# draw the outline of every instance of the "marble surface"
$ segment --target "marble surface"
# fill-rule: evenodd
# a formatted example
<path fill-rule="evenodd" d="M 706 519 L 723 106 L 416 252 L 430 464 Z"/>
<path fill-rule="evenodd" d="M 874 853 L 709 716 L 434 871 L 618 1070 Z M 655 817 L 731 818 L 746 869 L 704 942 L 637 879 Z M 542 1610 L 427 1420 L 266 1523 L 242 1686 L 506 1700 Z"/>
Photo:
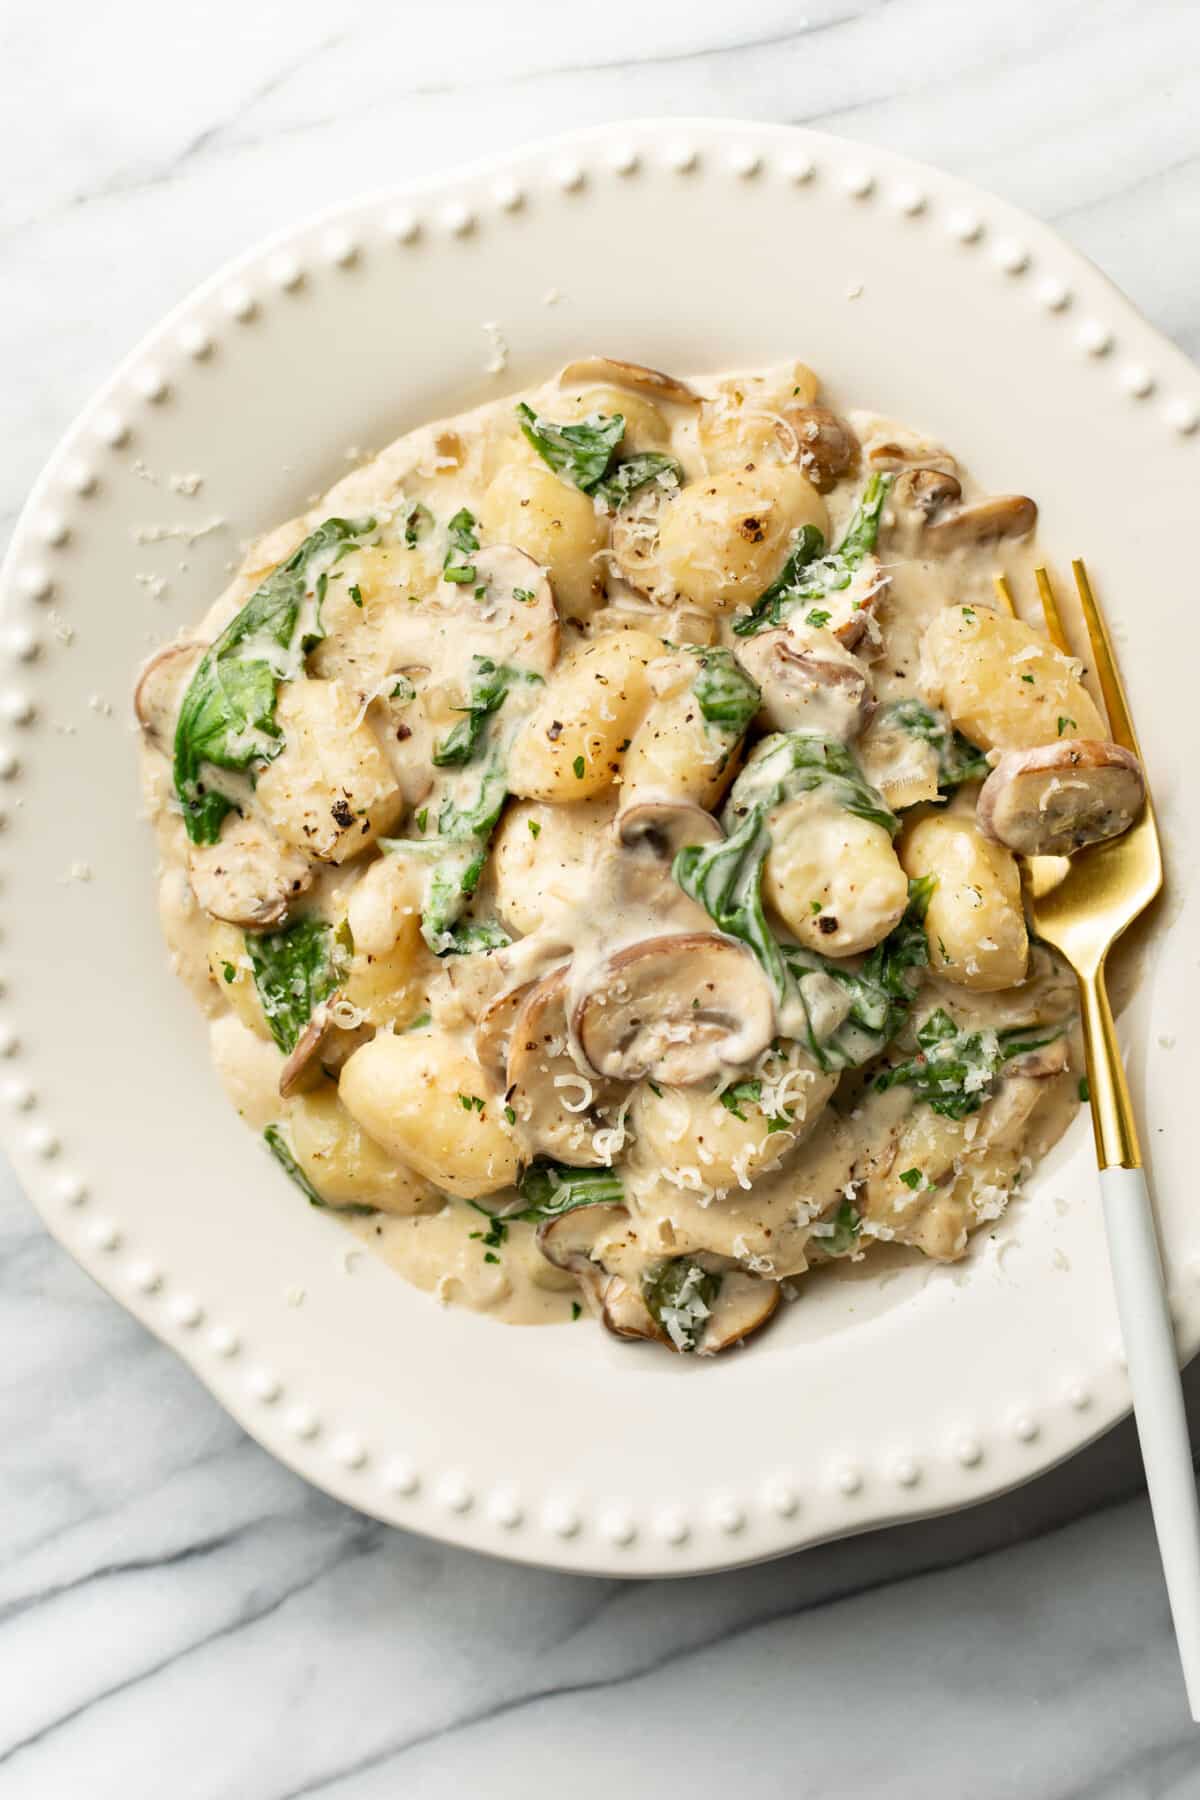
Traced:
<path fill-rule="evenodd" d="M 724 1776 L 756 1795 L 1052 1800 L 1200 1795 L 1200 1738 L 1187 1718 L 1132 1429 L 1127 1424 L 1043 1480 L 971 1512 L 821 1548 L 764 1568 L 671 1584 L 623 1584 L 522 1571 L 370 1523 L 310 1490 L 248 1441 L 188 1372 L 91 1284 L 46 1237 L 8 1174 L 0 1186 L 0 1800 L 239 1799 L 605 1795 L 614 1777 L 712 1792 Z M 943 163 L 1055 222 L 1189 352 L 1200 353 L 1200 9 L 1181 0 L 1012 0 L 1002 8 L 944 0 L 745 0 L 735 10 L 704 0 L 555 7 L 533 0 L 425 5 L 212 0 L 203 8 L 8 0 L 0 25 L 0 374 L 7 407 L 0 526 L 6 533 L 45 454 L 96 383 L 154 319 L 214 266 L 278 223 L 343 194 L 555 130 L 625 115 L 722 113 L 809 123 Z M 1200 1366 L 1186 1384 L 1200 1443 Z"/>

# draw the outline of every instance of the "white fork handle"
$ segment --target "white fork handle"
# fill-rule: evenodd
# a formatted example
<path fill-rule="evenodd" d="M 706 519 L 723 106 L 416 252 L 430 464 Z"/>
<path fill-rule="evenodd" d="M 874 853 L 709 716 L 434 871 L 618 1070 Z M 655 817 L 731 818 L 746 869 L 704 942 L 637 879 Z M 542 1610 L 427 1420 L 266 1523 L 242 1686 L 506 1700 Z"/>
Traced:
<path fill-rule="evenodd" d="M 1137 1426 L 1154 1521 L 1192 1718 L 1200 1723 L 1200 1512 L 1174 1335 L 1151 1203 L 1143 1169 L 1111 1167 L 1099 1171 L 1111 1266 L 1131 1385 Z"/>

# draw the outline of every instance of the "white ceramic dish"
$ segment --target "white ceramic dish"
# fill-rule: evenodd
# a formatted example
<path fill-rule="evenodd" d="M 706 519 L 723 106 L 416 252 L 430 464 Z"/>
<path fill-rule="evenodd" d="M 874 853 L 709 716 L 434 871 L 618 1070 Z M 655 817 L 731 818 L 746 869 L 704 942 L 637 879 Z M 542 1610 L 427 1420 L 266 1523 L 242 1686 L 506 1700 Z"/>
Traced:
<path fill-rule="evenodd" d="M 1184 579 L 1200 468 L 1200 375 L 1086 262 L 1037 222 L 941 174 L 838 140 L 771 126 L 671 121 L 588 131 L 346 208 L 288 231 L 207 283 L 145 340 L 88 407 L 51 460 L 19 525 L 4 574 L 0 749 L 7 826 L 1 894 L 4 1142 L 48 1226 L 80 1264 L 187 1360 L 246 1429 L 308 1478 L 368 1513 L 466 1545 L 537 1563 L 622 1575 L 705 1570 L 984 1497 L 1040 1471 L 1112 1422 L 1128 1405 L 1084 1115 L 998 1229 L 962 1265 L 815 1283 L 759 1343 L 709 1364 L 620 1345 L 594 1329 L 516 1330 L 434 1304 L 351 1246 L 338 1224 L 300 1205 L 218 1091 L 195 1012 L 169 973 L 154 914 L 150 832 L 138 822 L 130 676 L 150 644 L 201 613 L 244 538 L 288 516 L 344 469 L 346 453 L 544 374 L 568 356 L 593 348 L 681 371 L 800 355 L 839 400 L 876 406 L 945 439 L 989 486 L 1029 490 L 1042 504 L 1041 546 L 1057 565 L 1084 550 L 1115 625 L 1165 829 L 1175 887 L 1123 1029 L 1163 1226 L 1183 1352 L 1200 1343 L 1200 1221 L 1192 1202 L 1188 1041 L 1196 1010 L 1195 785 L 1182 762 L 1194 721 L 1200 630 Z M 494 375 L 491 321 L 508 344 L 508 369 Z"/>

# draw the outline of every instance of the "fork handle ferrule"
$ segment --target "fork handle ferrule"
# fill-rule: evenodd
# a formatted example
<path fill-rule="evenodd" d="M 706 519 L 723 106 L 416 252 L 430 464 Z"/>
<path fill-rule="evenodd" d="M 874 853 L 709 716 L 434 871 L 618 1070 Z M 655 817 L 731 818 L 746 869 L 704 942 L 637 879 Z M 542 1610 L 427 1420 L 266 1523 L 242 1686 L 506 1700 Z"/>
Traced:
<path fill-rule="evenodd" d="M 1130 1098 L 1101 966 L 1093 975 L 1080 978 L 1087 1073 L 1098 1165 L 1102 1169 L 1113 1167 L 1136 1169 L 1141 1167 L 1141 1154 Z"/>

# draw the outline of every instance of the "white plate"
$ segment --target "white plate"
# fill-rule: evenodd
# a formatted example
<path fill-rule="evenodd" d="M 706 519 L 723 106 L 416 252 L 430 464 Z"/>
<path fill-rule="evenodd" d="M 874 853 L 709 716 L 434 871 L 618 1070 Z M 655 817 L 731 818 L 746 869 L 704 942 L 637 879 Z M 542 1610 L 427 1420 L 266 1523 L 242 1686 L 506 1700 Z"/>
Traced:
<path fill-rule="evenodd" d="M 1044 1468 L 1112 1422 L 1128 1405 L 1084 1116 L 995 1233 L 963 1265 L 816 1283 L 754 1347 L 707 1364 L 613 1343 L 598 1329 L 516 1330 L 436 1305 L 365 1255 L 344 1270 L 347 1234 L 297 1201 L 218 1091 L 195 1010 L 169 973 L 154 915 L 151 834 L 139 821 L 129 683 L 152 641 L 200 615 L 243 539 L 291 515 L 346 468 L 345 453 L 542 376 L 567 357 L 594 349 L 682 371 L 803 356 L 841 400 L 878 407 L 945 439 L 989 486 L 1029 490 L 1042 504 L 1041 546 L 1058 566 L 1084 551 L 1115 625 L 1165 829 L 1175 888 L 1123 1029 L 1163 1227 L 1184 1352 L 1200 1342 L 1200 1235 L 1187 1133 L 1194 1110 L 1186 1049 L 1196 1017 L 1195 780 L 1188 769 L 1200 648 L 1190 549 L 1200 472 L 1200 377 L 1091 267 L 1042 225 L 949 177 L 840 140 L 772 126 L 671 121 L 589 131 L 344 209 L 290 230 L 210 281 L 147 338 L 79 419 L 47 468 L 18 528 L 4 576 L 0 748 L 7 827 L 1 904 L 4 1141 L 47 1225 L 84 1267 L 188 1361 L 247 1430 L 309 1479 L 367 1512 L 453 1541 L 536 1563 L 624 1574 L 705 1570 L 987 1496 Z M 487 320 L 503 331 L 510 365 L 494 377 Z M 205 481 L 190 498 L 169 481 L 195 472 Z"/>

